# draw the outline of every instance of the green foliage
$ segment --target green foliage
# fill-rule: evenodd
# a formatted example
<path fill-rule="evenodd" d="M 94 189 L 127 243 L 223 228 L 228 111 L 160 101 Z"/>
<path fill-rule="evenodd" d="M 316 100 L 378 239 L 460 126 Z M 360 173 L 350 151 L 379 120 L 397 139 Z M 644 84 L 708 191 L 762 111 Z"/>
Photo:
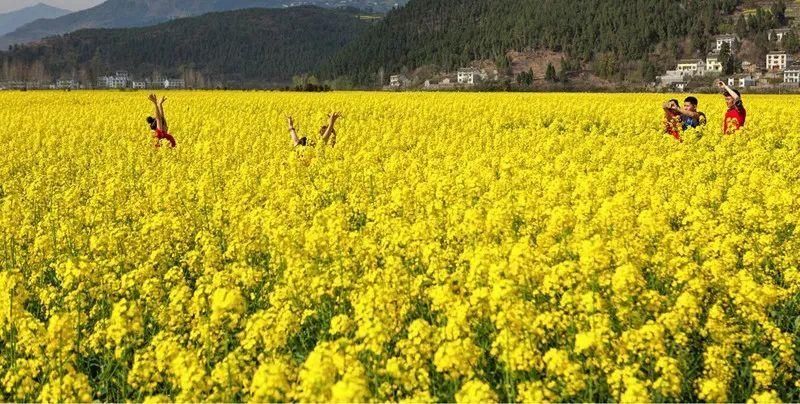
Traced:
<path fill-rule="evenodd" d="M 785 50 L 790 53 L 795 53 L 800 52 L 800 42 L 797 35 L 794 31 L 791 31 L 785 35 L 782 41 L 782 44 Z"/>
<path fill-rule="evenodd" d="M 551 82 L 556 82 L 558 81 L 558 77 L 556 73 L 555 69 L 552 63 L 548 63 L 545 76 L 545 80 Z"/>
<path fill-rule="evenodd" d="M 371 23 L 360 19 L 350 12 L 308 6 L 284 9 L 255 9 L 209 14 L 199 17 L 180 19 L 155 26 L 135 29 L 83 30 L 60 37 L 52 38 L 40 44 L 18 47 L 7 53 L 0 53 L 0 63 L 30 65 L 37 61 L 42 62 L 50 75 L 57 78 L 79 70 L 91 72 L 91 77 L 109 74 L 116 70 L 127 70 L 136 78 L 151 77 L 156 72 L 169 76 L 180 76 L 187 70 L 195 71 L 216 82 L 235 82 L 257 84 L 288 83 L 294 75 L 310 72 L 364 32 Z M 320 84 L 315 77 L 313 84 Z"/>
<path fill-rule="evenodd" d="M 517 0 L 412 0 L 404 7 L 390 12 L 384 20 L 371 29 L 369 33 L 348 46 L 335 57 L 331 64 L 321 69 L 325 78 L 348 74 L 355 82 L 366 83 L 374 82 L 374 72 L 383 67 L 388 72 L 397 72 L 403 66 L 414 67 L 433 63 L 447 70 L 453 70 L 475 60 L 492 60 L 509 50 L 546 49 L 565 52 L 588 61 L 596 58 L 597 54 L 613 54 L 620 58 L 613 63 L 603 63 L 605 77 L 615 75 L 626 62 L 637 61 L 653 51 L 658 43 L 680 40 L 690 35 L 698 38 L 697 45 L 710 41 L 725 14 L 736 8 L 738 0 L 683 1 L 667 0 L 633 0 L 624 2 L 605 0 L 522 1 Z"/>
<path fill-rule="evenodd" d="M 516 80 L 518 84 L 526 86 L 530 86 L 532 85 L 534 80 L 533 72 L 531 69 L 530 71 L 524 72 L 519 73 L 516 77 Z"/>

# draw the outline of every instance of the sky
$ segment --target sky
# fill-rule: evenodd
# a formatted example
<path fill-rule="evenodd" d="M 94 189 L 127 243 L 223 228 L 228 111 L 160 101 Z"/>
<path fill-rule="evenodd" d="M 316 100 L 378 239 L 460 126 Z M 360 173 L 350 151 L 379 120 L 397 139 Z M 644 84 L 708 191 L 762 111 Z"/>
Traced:
<path fill-rule="evenodd" d="M 34 5 L 41 2 L 52 6 L 62 8 L 73 11 L 76 11 L 91 7 L 101 3 L 106 0 L 0 0 L 0 13 L 4 13 L 17 10 L 23 8 Z"/>

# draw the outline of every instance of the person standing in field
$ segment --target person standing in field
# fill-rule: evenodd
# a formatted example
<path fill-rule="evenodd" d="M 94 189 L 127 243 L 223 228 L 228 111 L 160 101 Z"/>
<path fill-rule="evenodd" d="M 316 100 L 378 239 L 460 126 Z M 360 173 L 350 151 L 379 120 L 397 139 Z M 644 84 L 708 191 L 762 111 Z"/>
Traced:
<path fill-rule="evenodd" d="M 323 125 L 319 130 L 319 134 L 324 146 L 329 144 L 333 148 L 336 143 L 336 131 L 334 126 L 338 119 L 342 117 L 341 112 L 333 112 L 328 115 L 328 125 Z M 294 146 L 315 146 L 315 142 L 304 136 L 303 137 L 299 137 L 295 128 L 293 118 L 290 116 L 286 118 L 288 122 L 290 135 Z"/>
<path fill-rule="evenodd" d="M 730 88 L 727 84 L 717 79 L 717 85 L 722 89 L 722 93 L 725 98 L 727 108 L 723 124 L 723 134 L 731 134 L 742 128 L 745 124 L 747 112 L 743 105 L 740 92 L 737 90 Z"/>
<path fill-rule="evenodd" d="M 669 134 L 679 141 L 682 141 L 680 131 L 682 126 L 681 115 L 678 111 L 679 107 L 677 99 L 671 99 L 662 106 L 665 113 L 665 132 Z"/>
<path fill-rule="evenodd" d="M 155 94 L 150 94 L 149 99 L 155 106 L 155 118 L 151 116 L 147 117 L 147 122 L 152 132 L 154 140 L 154 147 L 160 147 L 161 143 L 161 140 L 167 140 L 172 148 L 176 147 L 176 139 L 168 132 L 168 125 L 165 116 L 163 106 L 166 100 L 166 97 L 162 97 L 160 102 Z"/>
<path fill-rule="evenodd" d="M 684 100 L 683 108 L 678 107 L 674 110 L 679 113 L 683 131 L 691 128 L 695 128 L 701 125 L 701 113 L 697 111 L 698 101 L 696 97 L 690 96 Z"/>

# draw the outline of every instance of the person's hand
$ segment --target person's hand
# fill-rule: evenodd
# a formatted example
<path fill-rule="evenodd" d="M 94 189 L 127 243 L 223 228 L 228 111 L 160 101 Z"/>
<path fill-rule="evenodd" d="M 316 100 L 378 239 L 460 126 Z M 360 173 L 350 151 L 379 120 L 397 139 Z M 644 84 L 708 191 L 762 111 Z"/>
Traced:
<path fill-rule="evenodd" d="M 290 116 L 288 116 L 287 119 L 289 128 L 292 129 L 294 128 L 294 122 L 292 117 Z"/>
<path fill-rule="evenodd" d="M 339 112 L 333 112 L 329 114 L 329 117 L 331 124 L 335 123 L 338 119 L 342 117 L 341 113 Z"/>
<path fill-rule="evenodd" d="M 156 103 L 157 103 L 157 98 L 155 94 L 150 94 L 148 98 L 151 102 Z"/>
<path fill-rule="evenodd" d="M 721 80 L 717 79 L 715 83 L 716 83 L 716 84 L 719 88 L 723 88 L 724 90 L 725 86 L 725 85 Z"/>
<path fill-rule="evenodd" d="M 164 106 L 162 105 L 166 102 L 167 98 L 166 97 L 162 97 L 160 101 L 160 105 Z"/>

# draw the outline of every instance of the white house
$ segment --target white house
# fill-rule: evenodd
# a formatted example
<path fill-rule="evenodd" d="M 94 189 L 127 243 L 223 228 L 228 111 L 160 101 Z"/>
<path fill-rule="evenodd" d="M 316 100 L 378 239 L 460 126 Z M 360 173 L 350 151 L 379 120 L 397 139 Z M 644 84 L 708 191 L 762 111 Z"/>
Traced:
<path fill-rule="evenodd" d="M 478 69 L 472 68 L 463 68 L 458 70 L 457 78 L 458 84 L 469 85 L 474 85 L 480 82 L 481 78 L 481 73 Z"/>
<path fill-rule="evenodd" d="M 403 75 L 394 75 L 390 76 L 390 86 L 393 87 L 402 87 L 406 86 L 411 82 Z"/>
<path fill-rule="evenodd" d="M 766 66 L 767 70 L 785 70 L 788 65 L 792 63 L 791 56 L 784 52 L 769 52 L 766 57 Z"/>
<path fill-rule="evenodd" d="M 792 30 L 788 28 L 782 28 L 780 29 L 773 29 L 768 32 L 768 37 L 769 41 L 771 41 L 782 42 L 783 38 Z"/>
<path fill-rule="evenodd" d="M 728 80 L 728 86 L 733 87 L 745 88 L 748 87 L 756 86 L 757 82 L 752 76 L 746 75 L 748 76 L 734 77 L 730 77 Z"/>
<path fill-rule="evenodd" d="M 181 79 L 165 79 L 163 82 L 163 88 L 168 89 L 181 89 L 185 88 L 185 80 Z"/>
<path fill-rule="evenodd" d="M 704 61 L 697 59 L 691 59 L 687 60 L 683 60 L 678 62 L 676 70 L 683 72 L 691 76 L 698 75 L 704 75 L 706 70 L 706 64 Z"/>
<path fill-rule="evenodd" d="M 673 85 L 675 89 L 682 92 L 685 90 L 687 83 L 688 82 L 677 82 L 673 84 Z"/>
<path fill-rule="evenodd" d="M 657 78 L 661 85 L 666 86 L 672 85 L 672 84 L 685 81 L 685 76 L 689 76 L 689 72 L 685 71 L 673 70 L 668 70 L 665 74 Z"/>
<path fill-rule="evenodd" d="M 800 83 L 800 67 L 794 67 L 794 66 L 784 71 L 784 83 L 791 83 L 796 84 Z"/>
<path fill-rule="evenodd" d="M 149 86 L 149 84 L 147 80 L 143 81 L 133 81 L 132 84 L 132 88 L 135 89 L 147 89 Z"/>
<path fill-rule="evenodd" d="M 726 34 L 724 35 L 720 35 L 716 37 L 716 46 L 715 48 L 716 52 L 721 51 L 723 43 L 728 43 L 729 49 L 733 50 L 734 44 L 738 38 L 734 35 L 730 34 Z"/>
<path fill-rule="evenodd" d="M 58 80 L 55 85 L 55 88 L 60 89 L 77 89 L 79 88 L 79 84 L 77 81 L 73 80 Z"/>
<path fill-rule="evenodd" d="M 722 64 L 719 59 L 719 53 L 714 52 L 707 55 L 706 62 L 706 71 L 710 73 L 722 73 L 723 69 Z"/>
<path fill-rule="evenodd" d="M 751 76 L 745 76 L 738 79 L 738 86 L 741 88 L 756 86 L 756 80 Z"/>
<path fill-rule="evenodd" d="M 128 81 L 127 77 L 109 76 L 105 76 L 98 78 L 98 86 L 113 89 L 126 88 Z"/>

